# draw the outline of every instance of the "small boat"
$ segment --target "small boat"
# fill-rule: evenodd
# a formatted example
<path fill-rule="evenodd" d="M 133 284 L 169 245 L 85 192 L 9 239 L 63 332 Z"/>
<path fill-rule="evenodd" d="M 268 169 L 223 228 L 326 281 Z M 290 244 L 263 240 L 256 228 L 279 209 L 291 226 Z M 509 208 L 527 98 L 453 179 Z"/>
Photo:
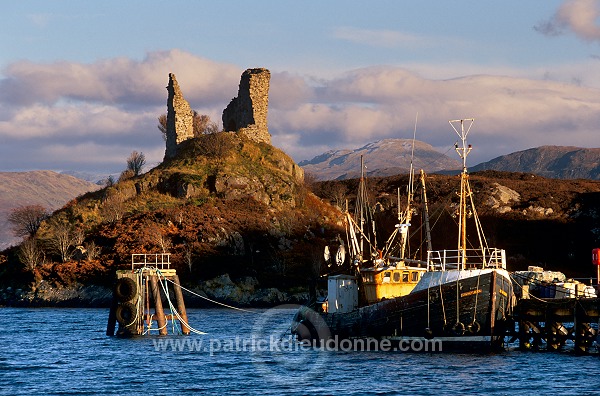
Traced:
<path fill-rule="evenodd" d="M 429 246 L 426 261 L 420 262 L 402 256 L 394 260 L 393 256 L 381 254 L 365 260 L 356 234 L 366 239 L 367 233 L 361 226 L 364 222 L 362 216 L 357 223 L 348 214 L 349 244 L 354 269 L 352 273 L 329 276 L 327 280 L 327 302 L 302 306 L 295 315 L 292 324 L 292 332 L 299 340 L 316 342 L 330 346 L 349 345 L 341 340 L 353 341 L 355 347 L 391 348 L 407 351 L 491 351 L 503 348 L 505 329 L 514 302 L 512 282 L 506 268 L 505 250 L 488 246 L 475 208 L 465 160 L 473 147 L 465 142 L 474 119 L 450 120 L 450 124 L 461 139 L 461 145 L 456 144 L 455 149 L 463 161 L 458 212 L 458 237 L 457 250 L 433 250 Z M 470 218 L 474 221 L 478 246 L 473 248 L 467 240 L 467 222 Z M 396 228 L 402 237 L 409 224 L 407 220 Z M 401 237 L 401 245 L 407 238 Z"/>

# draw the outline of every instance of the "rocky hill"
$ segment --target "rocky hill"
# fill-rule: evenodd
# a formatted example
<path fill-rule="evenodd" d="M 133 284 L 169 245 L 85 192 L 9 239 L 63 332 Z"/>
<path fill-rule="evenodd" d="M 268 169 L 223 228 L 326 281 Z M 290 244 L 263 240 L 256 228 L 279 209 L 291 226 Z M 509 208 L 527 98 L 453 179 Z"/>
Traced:
<path fill-rule="evenodd" d="M 67 304 L 93 304 L 81 301 L 82 295 L 93 295 L 98 304 L 107 304 L 107 289 L 112 283 L 115 270 L 130 267 L 132 253 L 171 253 L 171 261 L 186 285 L 223 301 L 235 300 L 240 291 L 252 289 L 254 298 L 245 297 L 245 303 L 256 305 L 292 301 L 293 287 L 300 287 L 298 293 L 305 299 L 307 279 L 318 276 L 323 246 L 342 231 L 339 211 L 305 189 L 302 170 L 286 154 L 267 143 L 255 141 L 239 133 L 220 132 L 186 140 L 179 144 L 176 155 L 144 174 L 132 177 L 122 177 L 115 185 L 88 193 L 72 201 L 43 223 L 36 236 L 44 258 L 26 269 L 18 254 L 20 248 L 7 249 L 0 258 L 0 304 L 3 296 L 12 304 Z M 64 234 L 65 224 L 72 236 L 81 235 L 79 244 L 85 247 L 84 253 L 75 256 L 75 242 L 70 246 L 66 258 L 57 247 L 57 238 Z M 231 296 L 222 295 L 225 282 Z M 65 287 L 71 288 L 66 292 L 56 292 Z M 22 290 L 15 295 L 16 286 Z"/>
<path fill-rule="evenodd" d="M 306 190 L 303 170 L 287 155 L 271 145 L 267 124 L 267 113 L 270 73 L 266 68 L 247 69 L 241 76 L 238 94 L 223 112 L 224 132 L 202 129 L 198 123 L 199 118 L 185 99 L 174 74 L 169 74 L 167 111 L 164 129 L 166 141 L 165 159 L 160 165 L 143 174 L 131 167 L 122 173 L 117 183 L 73 200 L 42 223 L 32 238 L 0 255 L 0 303 L 32 305 L 89 305 L 108 304 L 115 270 L 131 268 L 132 253 L 170 253 L 171 261 L 183 283 L 210 297 L 253 305 L 305 300 L 307 281 L 319 277 L 323 247 L 327 241 L 342 233 L 341 212 Z"/>
<path fill-rule="evenodd" d="M 565 272 L 570 277 L 582 277 L 588 280 L 595 275 L 595 269 L 591 262 L 591 250 L 600 246 L 600 181 L 550 179 L 531 174 L 490 171 L 471 173 L 470 178 L 479 215 L 484 227 L 488 241 L 491 245 L 507 249 L 509 270 L 522 270 L 532 265 Z M 434 174 L 426 176 L 426 186 L 432 226 L 433 249 L 455 249 L 457 238 L 456 213 L 460 176 Z M 397 190 L 405 194 L 408 178 L 405 174 L 389 177 L 368 178 L 368 188 L 371 193 L 371 202 L 378 203 L 377 224 L 378 234 L 384 238 L 391 233 L 397 221 Z M 317 195 L 342 204 L 347 198 L 352 206 L 359 180 L 349 180 L 320 182 L 314 188 Z M 420 211 L 413 215 L 413 228 L 417 227 L 411 245 L 416 248 L 411 254 L 424 259 L 422 216 Z"/>
<path fill-rule="evenodd" d="M 360 157 L 363 156 L 368 176 L 389 176 L 408 172 L 412 158 L 413 146 L 413 141 L 409 139 L 383 139 L 353 150 L 338 150 L 330 151 L 315 157 L 310 160 L 301 161 L 299 164 L 306 172 L 315 176 L 317 180 L 338 180 L 354 178 L 360 176 Z M 414 169 L 423 169 L 429 173 L 442 170 L 458 169 L 462 166 L 458 161 L 435 150 L 431 145 L 415 140 L 414 153 Z"/>
<path fill-rule="evenodd" d="M 473 171 L 488 170 L 496 170 L 512 172 L 526 172 L 550 178 L 571 179 L 585 179 L 600 180 L 600 148 L 584 148 L 564 146 L 542 146 L 501 156 L 480 164 L 472 168 Z"/>
<path fill-rule="evenodd" d="M 97 190 L 100 186 L 71 176 L 49 171 L 31 171 L 27 172 L 0 172 L 0 249 L 4 249 L 20 240 L 14 236 L 7 218 L 11 210 L 17 207 L 27 205 L 40 205 L 51 211 L 61 208 L 66 203 L 72 199 L 87 192 Z"/>
<path fill-rule="evenodd" d="M 357 179 L 317 182 L 312 187 L 316 196 L 309 192 L 292 160 L 279 150 L 265 143 L 254 142 L 238 134 L 222 133 L 185 142 L 176 157 L 143 175 L 119 181 L 116 185 L 82 196 L 54 214 L 53 218 L 84 230 L 86 248 L 99 254 L 63 262 L 54 250 L 46 250 L 46 260 L 31 272 L 25 270 L 16 256 L 17 249 L 6 250 L 0 257 L 0 301 L 11 304 L 106 305 L 110 297 L 110 286 L 115 269 L 129 267 L 131 253 L 169 251 L 184 285 L 213 298 L 243 305 L 267 305 L 293 301 L 300 302 L 307 297 L 306 284 L 327 269 L 322 262 L 322 248 L 344 234 L 340 211 L 334 206 L 348 200 L 352 208 L 358 183 Z M 594 272 L 589 258 L 591 249 L 600 246 L 600 181 L 549 179 L 530 174 L 487 171 L 470 174 L 479 213 L 489 244 L 507 249 L 509 270 L 520 270 L 532 265 L 565 272 L 569 277 L 591 278 Z M 456 243 L 455 213 L 459 176 L 435 174 L 426 176 L 434 249 L 453 248 Z M 408 180 L 406 174 L 387 177 L 370 177 L 367 181 L 372 203 L 377 206 L 376 220 L 380 238 L 390 233 L 397 221 L 397 190 L 404 192 Z M 423 213 L 416 211 L 412 222 L 418 231 L 412 236 L 412 256 L 424 255 L 419 228 Z M 39 231 L 40 240 L 51 241 L 56 230 L 49 220 Z M 220 156 L 211 155 L 215 137 L 227 143 Z M 202 302 L 190 299 L 191 306 Z"/>

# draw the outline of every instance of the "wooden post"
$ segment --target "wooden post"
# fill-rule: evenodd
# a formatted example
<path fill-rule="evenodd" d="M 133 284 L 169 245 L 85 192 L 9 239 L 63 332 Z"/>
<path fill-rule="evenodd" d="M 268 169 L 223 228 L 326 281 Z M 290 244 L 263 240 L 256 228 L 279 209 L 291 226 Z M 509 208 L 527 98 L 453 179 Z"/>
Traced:
<path fill-rule="evenodd" d="M 178 275 L 174 275 L 173 278 L 175 286 L 174 289 L 176 300 L 177 309 L 181 318 L 180 322 L 182 331 L 183 334 L 188 335 L 190 334 L 190 328 L 188 325 L 188 319 L 184 302 L 184 300 L 181 289 Z"/>
<path fill-rule="evenodd" d="M 116 297 L 113 295 L 112 300 L 110 308 L 107 327 L 106 334 L 108 336 L 114 336 L 115 329 L 116 325 L 116 311 L 118 304 Z"/>
<path fill-rule="evenodd" d="M 156 275 L 147 276 L 150 280 L 156 315 L 157 319 L 157 323 L 159 330 L 159 335 L 168 335 L 168 330 L 166 324 L 166 320 L 163 308 L 162 303 L 161 297 Z"/>

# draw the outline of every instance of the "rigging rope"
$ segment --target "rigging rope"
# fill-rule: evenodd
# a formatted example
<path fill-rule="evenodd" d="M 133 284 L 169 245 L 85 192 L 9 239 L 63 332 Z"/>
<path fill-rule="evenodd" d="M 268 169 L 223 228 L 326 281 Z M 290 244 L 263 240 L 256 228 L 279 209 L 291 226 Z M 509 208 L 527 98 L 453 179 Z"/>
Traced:
<path fill-rule="evenodd" d="M 517 280 L 514 278 L 519 278 L 523 280 L 529 279 L 531 284 L 533 284 L 537 286 L 548 286 L 543 284 L 543 282 L 536 279 L 530 279 L 529 278 L 523 275 L 519 274 L 510 274 L 511 279 L 523 290 L 523 286 L 519 284 Z M 555 287 L 556 291 L 559 291 L 564 293 L 573 291 L 572 289 L 562 286 L 554 284 L 550 284 Z M 531 297 L 536 298 L 538 298 L 537 297 L 530 294 Z M 548 303 L 550 301 L 540 300 Z M 584 293 L 584 298 L 585 296 L 585 291 Z M 576 297 L 580 297 L 579 295 Z"/>
<path fill-rule="evenodd" d="M 258 312 L 248 310 L 228 305 L 211 299 L 205 296 L 203 296 L 192 291 L 180 285 L 169 279 L 165 279 L 168 281 L 176 285 L 187 292 L 198 297 L 219 305 L 232 309 L 241 311 L 249 313 L 258 314 Z"/>
<path fill-rule="evenodd" d="M 479 270 L 478 273 L 476 290 L 475 297 L 475 302 L 473 318 L 473 325 L 476 321 L 477 307 L 478 300 L 479 288 L 480 282 L 481 270 Z"/>
<path fill-rule="evenodd" d="M 173 333 L 175 333 L 175 320 L 173 317 L 173 312 L 179 321 L 187 326 L 194 334 L 204 335 L 208 333 L 192 328 L 186 320 L 182 318 L 178 311 L 175 308 L 171 300 L 166 282 L 168 279 L 159 271 L 161 270 L 155 269 L 160 281 L 161 277 L 164 282 L 166 283 L 160 282 L 159 283 L 164 292 L 168 302 L 171 313 L 171 319 L 172 323 Z M 175 282 L 171 281 L 174 285 L 178 285 Z"/>

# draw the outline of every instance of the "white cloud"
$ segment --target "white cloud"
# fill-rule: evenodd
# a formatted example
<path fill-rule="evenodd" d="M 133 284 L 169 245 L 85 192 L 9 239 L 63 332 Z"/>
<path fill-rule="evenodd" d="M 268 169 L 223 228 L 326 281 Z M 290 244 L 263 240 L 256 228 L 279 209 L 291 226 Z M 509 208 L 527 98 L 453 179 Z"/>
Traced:
<path fill-rule="evenodd" d="M 548 20 L 540 23 L 534 28 L 541 33 L 551 36 L 563 34 L 566 30 L 571 31 L 576 35 L 581 38 L 588 41 L 600 41 L 600 25 L 599 21 L 600 15 L 600 1 L 596 0 L 567 0 L 562 4 L 554 15 Z"/>
<path fill-rule="evenodd" d="M 269 129 L 277 145 L 297 160 L 307 159 L 330 149 L 355 148 L 378 139 L 412 137 L 415 114 L 419 113 L 417 138 L 440 148 L 451 147 L 456 137 L 446 120 L 473 116 L 476 120 L 470 136 L 475 147 L 471 160 L 481 161 L 514 151 L 548 144 L 597 147 L 600 119 L 600 89 L 587 85 L 587 81 L 600 76 L 587 66 L 597 61 L 589 59 L 588 63 L 518 71 L 498 68 L 496 75 L 472 74 L 472 67 L 440 69 L 424 68 L 427 77 L 400 67 L 380 66 L 354 70 L 332 77 L 315 77 L 272 70 L 269 104 Z M 146 152 L 148 163 L 154 165 L 162 159 L 164 144 L 156 127 L 156 118 L 166 111 L 168 72 L 175 72 L 185 97 L 195 109 L 219 122 L 222 111 L 237 93 L 241 70 L 232 65 L 218 63 L 178 50 L 149 53 L 142 61 L 120 58 L 108 59 L 89 64 L 65 62 L 49 64 L 18 62 L 11 64 L 0 81 L 0 169 L 94 169 L 99 172 L 117 172 L 121 170 L 124 159 L 133 150 Z M 543 76 L 568 81 L 574 77 L 580 78 L 578 83 L 563 83 L 542 78 Z"/>
<path fill-rule="evenodd" d="M 464 45 L 463 41 L 446 37 L 431 37 L 406 33 L 398 31 L 390 30 L 362 29 L 353 27 L 337 27 L 331 32 L 334 38 L 354 43 L 373 47 L 392 48 L 420 48 L 444 45 Z"/>
<path fill-rule="evenodd" d="M 297 133 L 297 143 L 288 148 L 294 156 L 307 152 L 306 146 L 322 147 L 327 141 L 331 148 L 354 148 L 371 141 L 391 137 L 410 138 L 415 113 L 419 112 L 418 139 L 443 148 L 442 142 L 451 145 L 455 138 L 446 120 L 474 117 L 476 121 L 472 137 L 480 143 L 476 156 L 478 160 L 486 160 L 508 152 L 546 144 L 571 145 L 590 147 L 597 145 L 597 135 L 600 123 L 600 93 L 598 89 L 549 81 L 510 77 L 481 75 L 441 80 L 426 79 L 402 69 L 377 67 L 356 70 L 326 82 L 323 87 L 315 89 L 314 103 L 303 103 L 295 109 L 273 112 L 270 124 L 275 134 L 281 131 L 287 135 Z"/>
<path fill-rule="evenodd" d="M 169 72 L 175 74 L 188 101 L 200 104 L 217 100 L 223 100 L 235 96 L 241 70 L 229 64 L 221 64 L 178 50 L 151 52 L 141 61 L 136 61 L 126 58 L 114 58 L 90 64 L 73 63 L 64 61 L 50 64 L 40 64 L 27 61 L 16 62 L 7 67 L 3 73 L 5 77 L 0 82 L 0 103 L 26 105 L 38 102 L 52 104 L 64 99 L 88 102 L 101 102 L 123 106 L 138 106 L 142 104 L 151 104 L 166 103 L 166 88 Z"/>
<path fill-rule="evenodd" d="M 85 136 L 92 138 L 102 135 L 117 135 L 132 129 L 144 122 L 160 112 L 151 113 L 144 111 L 131 112 L 111 106 L 85 103 L 81 104 L 72 104 L 49 106 L 38 104 L 20 108 L 14 111 L 10 120 L 0 122 L 0 136 L 20 140 L 24 140 L 42 137 L 69 138 Z"/>

